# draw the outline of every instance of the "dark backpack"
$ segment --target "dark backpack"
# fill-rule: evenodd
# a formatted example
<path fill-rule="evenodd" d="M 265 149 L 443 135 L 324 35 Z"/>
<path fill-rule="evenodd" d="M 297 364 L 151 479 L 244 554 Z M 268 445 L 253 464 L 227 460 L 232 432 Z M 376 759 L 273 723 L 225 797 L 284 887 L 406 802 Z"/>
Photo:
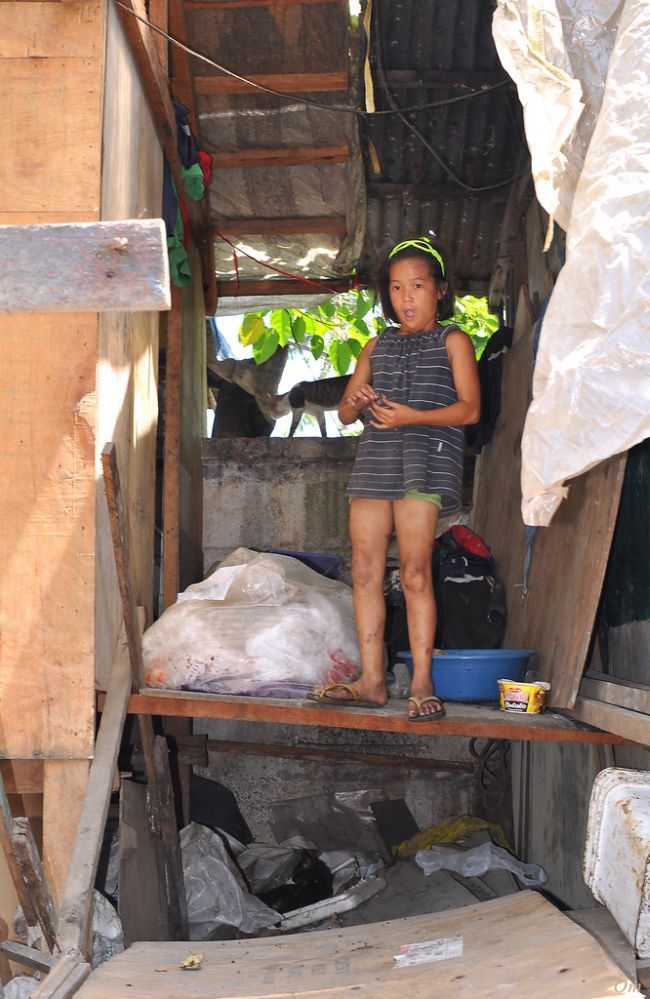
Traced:
<path fill-rule="evenodd" d="M 447 649 L 472 648 L 497 648 L 504 638 L 507 618 L 505 600 L 505 588 L 496 575 L 496 564 L 488 547 L 479 536 L 464 526 L 456 525 L 440 536 L 434 578 L 438 615 L 436 646 Z"/>

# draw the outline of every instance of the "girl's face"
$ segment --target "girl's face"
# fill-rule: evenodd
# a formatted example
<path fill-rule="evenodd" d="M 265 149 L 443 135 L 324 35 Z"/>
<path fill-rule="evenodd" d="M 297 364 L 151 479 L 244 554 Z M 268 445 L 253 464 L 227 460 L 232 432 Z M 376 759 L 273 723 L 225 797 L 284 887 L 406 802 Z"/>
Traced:
<path fill-rule="evenodd" d="M 418 333 L 430 329 L 436 325 L 439 301 L 444 295 L 444 290 L 439 290 L 432 275 L 428 262 L 418 257 L 406 257 L 391 264 L 389 272 L 389 292 L 391 304 L 400 324 L 402 331 L 406 333 Z"/>

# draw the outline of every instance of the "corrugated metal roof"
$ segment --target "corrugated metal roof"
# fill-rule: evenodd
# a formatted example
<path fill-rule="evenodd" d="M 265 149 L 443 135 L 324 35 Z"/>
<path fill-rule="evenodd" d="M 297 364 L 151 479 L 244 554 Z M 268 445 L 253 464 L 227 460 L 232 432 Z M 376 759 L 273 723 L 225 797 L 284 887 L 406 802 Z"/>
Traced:
<path fill-rule="evenodd" d="M 193 62 L 203 143 L 211 153 L 347 146 L 350 158 L 345 162 L 217 168 L 210 192 L 213 223 L 240 247 L 275 267 L 315 278 L 349 273 L 358 262 L 362 272 L 371 270 L 376 250 L 416 232 L 434 231 L 452 250 L 460 290 L 487 291 L 510 181 L 527 162 L 518 98 L 500 65 L 491 34 L 492 3 L 477 0 L 372 0 L 372 24 L 369 52 L 377 109 L 412 108 L 479 92 L 470 99 L 405 112 L 406 121 L 397 114 L 354 116 L 301 104 L 294 93 L 282 98 L 258 91 L 218 92 L 223 74 L 198 60 Z M 286 3 L 215 5 L 186 0 L 189 45 L 242 75 L 319 73 L 349 75 L 349 89 L 301 94 L 324 105 L 354 105 L 361 94 L 365 41 L 361 31 L 359 58 L 353 57 L 348 5 L 340 0 Z M 215 244 L 219 279 L 236 276 L 232 248 L 217 238 Z M 293 224 L 316 217 L 332 224 L 333 231 L 283 232 L 278 223 L 289 218 Z M 268 277 L 270 271 L 238 253 L 237 265 L 241 279 Z M 241 229 L 252 219 L 274 220 L 263 234 Z M 420 132 L 437 156 L 409 129 L 407 121 Z M 378 154 L 379 170 L 370 155 L 371 143 Z"/>
<path fill-rule="evenodd" d="M 379 247 L 397 242 L 412 233 L 433 230 L 452 251 L 459 288 L 480 293 L 486 292 L 497 249 L 503 211 L 510 183 L 490 190 L 479 190 L 512 179 L 527 161 L 518 99 L 512 85 L 480 91 L 508 78 L 499 63 L 491 32 L 492 4 L 467 0 L 389 0 L 374 0 L 370 53 L 377 109 L 404 108 L 445 101 L 479 90 L 479 97 L 407 113 L 407 121 L 414 125 L 448 168 L 433 155 L 399 115 L 372 116 L 363 130 L 368 186 L 367 248 Z M 368 151 L 369 139 L 375 145 L 381 172 L 374 172 Z M 371 266 L 372 248 L 363 259 L 366 266 Z"/>

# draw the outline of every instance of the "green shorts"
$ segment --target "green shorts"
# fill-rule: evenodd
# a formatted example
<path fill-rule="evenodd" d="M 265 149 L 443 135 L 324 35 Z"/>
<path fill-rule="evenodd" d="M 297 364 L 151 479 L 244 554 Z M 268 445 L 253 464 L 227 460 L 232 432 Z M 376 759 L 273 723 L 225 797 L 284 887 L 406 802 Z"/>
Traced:
<path fill-rule="evenodd" d="M 442 499 L 440 493 L 425 493 L 414 489 L 406 491 L 404 499 L 413 500 L 420 500 L 431 503 L 437 506 L 439 510 L 442 508 Z"/>

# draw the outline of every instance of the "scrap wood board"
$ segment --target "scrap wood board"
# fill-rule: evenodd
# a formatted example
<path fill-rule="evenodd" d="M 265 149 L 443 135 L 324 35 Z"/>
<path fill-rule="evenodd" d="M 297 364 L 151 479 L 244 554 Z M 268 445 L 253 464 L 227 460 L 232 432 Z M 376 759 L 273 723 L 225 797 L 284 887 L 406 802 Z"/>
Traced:
<path fill-rule="evenodd" d="M 506 589 L 508 620 L 504 646 L 534 649 L 538 656 L 537 678 L 551 682 L 550 704 L 556 707 L 571 710 L 575 704 L 587 656 L 608 560 L 625 471 L 626 454 L 616 455 L 570 482 L 568 495 L 548 527 L 536 529 L 525 599 L 521 599 L 526 549 L 524 526 L 520 509 L 521 436 L 531 395 L 532 318 L 525 294 L 520 297 L 513 347 L 504 358 L 501 410 L 493 437 L 481 456 L 472 525 L 491 548 Z"/>
<path fill-rule="evenodd" d="M 350 707 L 340 708 L 308 701 L 218 695 L 184 691 L 145 688 L 130 696 L 128 713 L 181 717 L 218 718 L 232 720 L 319 726 L 359 730 L 418 733 L 423 735 L 466 736 L 496 739 L 617 744 L 626 742 L 625 737 L 605 732 L 551 711 L 536 715 L 501 711 L 496 704 L 447 703 L 445 719 L 415 725 L 407 718 L 405 700 L 391 699 L 380 709 Z M 99 706 L 103 705 L 104 695 L 99 694 Z"/>
<path fill-rule="evenodd" d="M 289 936 L 232 941 L 138 943 L 97 968 L 76 994 L 79 999 L 187 999 L 266 999 L 305 996 L 312 998 L 350 994 L 391 999 L 405 990 L 412 997 L 448 996 L 488 999 L 542 999 L 583 999 L 620 994 L 642 996 L 594 939 L 537 893 L 523 893 L 445 912 L 361 926 Z M 204 957 L 200 971 L 182 971 L 177 965 L 190 954 L 200 952 Z"/>

